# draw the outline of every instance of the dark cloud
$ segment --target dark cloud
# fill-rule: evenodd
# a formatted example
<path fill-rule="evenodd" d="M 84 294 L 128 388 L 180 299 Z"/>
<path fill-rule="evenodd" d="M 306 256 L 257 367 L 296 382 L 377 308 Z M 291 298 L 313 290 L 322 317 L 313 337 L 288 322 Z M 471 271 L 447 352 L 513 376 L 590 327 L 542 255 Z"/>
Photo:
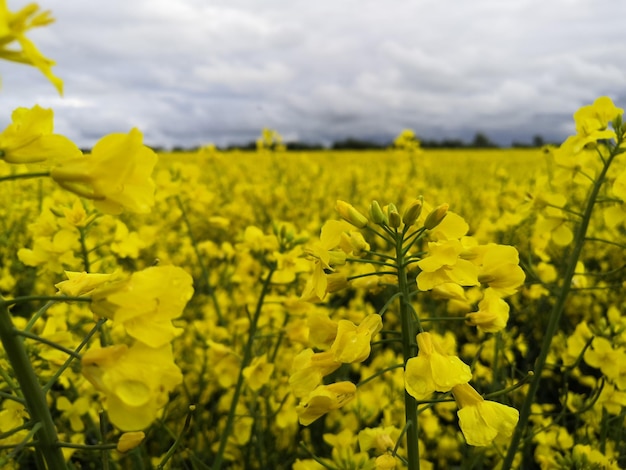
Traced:
<path fill-rule="evenodd" d="M 66 95 L 61 100 L 32 67 L 0 63 L 2 110 L 38 103 L 55 109 L 56 129 L 83 146 L 90 146 L 103 134 L 140 128 L 151 145 L 188 146 L 211 142 L 222 144 L 254 140 L 264 126 L 276 129 L 287 138 L 325 142 L 350 137 L 390 139 L 404 128 L 413 128 L 422 138 L 467 137 L 480 130 L 504 145 L 512 140 L 530 140 L 535 133 L 557 141 L 572 131 L 571 113 L 603 93 L 616 98 L 626 83 L 626 61 L 621 40 L 626 3 L 614 2 L 610 15 L 591 0 L 514 0 L 507 2 L 492 0 L 440 2 L 432 0 L 350 0 L 338 1 L 270 0 L 177 0 L 92 0 L 41 0 L 42 7 L 51 9 L 58 22 L 30 35 L 45 54 L 57 61 L 56 71 L 65 81 Z M 0 125 L 8 123 L 10 110 L 0 116 Z"/>

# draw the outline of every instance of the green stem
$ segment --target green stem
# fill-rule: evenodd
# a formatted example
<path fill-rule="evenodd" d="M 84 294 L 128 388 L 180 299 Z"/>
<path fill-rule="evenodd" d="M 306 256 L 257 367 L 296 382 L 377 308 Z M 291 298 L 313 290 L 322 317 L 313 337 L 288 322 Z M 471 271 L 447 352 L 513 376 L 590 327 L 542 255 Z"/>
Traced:
<path fill-rule="evenodd" d="M 626 249 L 626 245 L 616 242 L 600 238 L 592 237 L 587 237 L 586 240 L 589 241 L 595 241 L 607 244 L 616 246 L 622 249 Z"/>
<path fill-rule="evenodd" d="M 53 301 L 49 301 L 34 314 L 32 316 L 25 327 L 24 326 L 24 331 L 30 331 L 38 320 L 46 313 L 48 309 L 54 305 L 56 303 Z"/>
<path fill-rule="evenodd" d="M 545 331 L 539 355 L 536 360 L 534 374 L 530 383 L 528 393 L 520 410 L 519 422 L 512 437 L 508 451 L 501 468 L 505 470 L 510 469 L 524 433 L 527 428 L 532 405 L 541 382 L 542 374 L 546 364 L 552 341 L 557 331 L 568 296 L 572 288 L 572 281 L 582 250 L 595 203 L 612 161 L 618 153 L 621 139 L 611 151 L 597 179 L 594 183 L 589 194 L 580 224 L 576 232 L 574 243 L 562 280 L 561 287 L 558 291 L 557 298 L 549 317 L 548 324 Z"/>
<path fill-rule="evenodd" d="M 89 250 L 86 245 L 86 228 L 79 228 L 80 240 L 82 259 L 83 257 L 84 271 L 88 273 L 90 272 Z"/>
<path fill-rule="evenodd" d="M 271 278 L 276 269 L 272 266 L 265 280 L 253 315 L 250 321 L 247 342 L 245 347 L 237 381 L 231 402 L 226 424 L 221 436 L 220 445 L 212 469 L 217 470 L 221 468 L 227 443 L 233 429 L 238 402 L 243 388 L 244 381 L 243 370 L 251 363 L 253 345 L 255 338 L 257 327 L 265 297 L 269 291 Z"/>
<path fill-rule="evenodd" d="M 59 447 L 89 451 L 102 450 L 112 450 L 117 448 L 117 444 L 113 443 L 103 444 L 96 444 L 92 445 L 76 444 L 75 443 L 59 441 L 58 444 Z"/>
<path fill-rule="evenodd" d="M 346 258 L 346 262 L 360 263 L 380 266 L 384 266 L 393 268 L 397 268 L 395 264 L 382 261 L 374 260 L 370 259 L 354 258 L 348 258 L 350 257 Z"/>
<path fill-rule="evenodd" d="M 12 322 L 7 303 L 0 302 L 0 339 L 25 399 L 29 415 L 33 421 L 41 423 L 41 428 L 37 433 L 37 448 L 43 455 L 49 470 L 67 470 L 65 460 L 58 445 L 58 437 L 55 425 L 47 403 L 46 396 L 43 390 L 25 349 L 24 344 Z"/>
<path fill-rule="evenodd" d="M 35 301 L 52 301 L 61 302 L 66 301 L 91 302 L 91 297 L 81 296 L 64 296 L 60 295 L 50 296 L 40 295 L 42 296 L 27 296 L 11 298 L 7 299 L 3 299 L 2 304 L 7 307 L 13 305 L 26 302 Z"/>
<path fill-rule="evenodd" d="M 80 359 L 81 357 L 80 355 L 74 352 L 74 351 L 45 338 L 29 332 L 25 331 L 16 330 L 16 334 L 33 340 L 46 345 L 50 347 L 58 350 L 70 356 L 74 356 L 75 358 Z"/>
<path fill-rule="evenodd" d="M 413 319 L 412 310 L 409 304 L 410 300 L 407 276 L 403 261 L 403 235 L 396 234 L 396 258 L 398 269 L 397 273 L 399 289 L 403 358 L 405 367 L 408 360 L 416 356 L 417 352 L 415 342 L 415 338 L 416 334 Z M 406 426 L 407 452 L 407 466 L 408 470 L 419 470 L 420 466 L 419 457 L 418 421 L 417 404 L 417 400 L 405 390 L 404 393 Z"/>
<path fill-rule="evenodd" d="M 195 404 L 189 407 L 185 421 L 182 429 L 172 445 L 160 462 L 157 466 L 157 470 L 162 470 L 165 466 L 168 461 L 172 458 L 177 449 L 181 443 L 183 437 L 187 432 L 189 428 L 191 421 L 192 416 L 196 409 Z"/>
<path fill-rule="evenodd" d="M 395 275 L 398 273 L 395 271 L 378 271 L 374 272 L 362 274 L 347 277 L 346 280 L 350 281 L 361 278 L 369 277 L 374 276 L 379 276 L 388 274 L 391 275 Z"/>
<path fill-rule="evenodd" d="M 397 365 L 390 366 L 378 371 L 372 375 L 360 381 L 357 385 L 357 387 L 360 387 L 373 380 L 383 375 L 387 372 L 400 368 L 404 368 L 404 364 L 395 364 Z"/>
<path fill-rule="evenodd" d="M 50 172 L 35 172 L 31 173 L 26 173 L 16 174 L 0 177 L 0 182 L 13 180 L 24 179 L 30 179 L 35 178 L 46 177 L 50 176 Z"/>

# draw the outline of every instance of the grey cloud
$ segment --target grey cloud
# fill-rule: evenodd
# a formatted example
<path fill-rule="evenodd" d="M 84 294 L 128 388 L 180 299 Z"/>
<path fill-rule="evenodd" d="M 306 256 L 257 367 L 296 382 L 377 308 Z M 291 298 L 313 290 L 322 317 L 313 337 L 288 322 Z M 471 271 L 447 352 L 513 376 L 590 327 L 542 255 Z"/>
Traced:
<path fill-rule="evenodd" d="M 528 140 L 537 132 L 555 140 L 572 131 L 571 115 L 576 108 L 602 94 L 623 95 L 626 61 L 621 39 L 626 4 L 614 2 L 609 16 L 593 0 L 512 0 L 506 2 L 491 0 L 437 2 L 433 0 L 346 0 L 342 1 L 268 0 L 179 0 L 175 2 L 160 0 L 52 0 L 40 3 L 57 17 L 57 23 L 31 35 L 43 53 L 59 62 L 55 70 L 66 81 L 66 98 L 58 99 L 52 86 L 29 67 L 0 63 L 2 80 L 0 102 L 5 110 L 37 103 L 55 108 L 56 129 L 85 146 L 92 145 L 102 134 L 140 127 L 151 144 L 168 146 L 244 142 L 254 139 L 264 126 L 303 140 L 328 142 L 350 136 L 389 139 L 406 127 L 412 128 L 422 137 L 466 137 L 478 129 L 506 144 L 511 139 Z M 0 124 L 7 124 L 10 111 L 0 115 Z"/>

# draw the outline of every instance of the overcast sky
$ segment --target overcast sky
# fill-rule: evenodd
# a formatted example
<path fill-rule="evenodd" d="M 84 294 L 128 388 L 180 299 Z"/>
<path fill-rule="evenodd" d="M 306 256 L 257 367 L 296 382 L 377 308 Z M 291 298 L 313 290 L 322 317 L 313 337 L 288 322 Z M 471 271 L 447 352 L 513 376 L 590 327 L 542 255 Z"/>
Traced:
<path fill-rule="evenodd" d="M 256 139 L 263 127 L 276 128 L 286 139 L 325 143 L 348 137 L 389 140 L 405 128 L 413 129 L 421 138 L 470 138 L 479 130 L 503 145 L 515 139 L 529 142 L 536 133 L 550 139 L 561 139 L 573 131 L 572 112 L 606 93 L 624 108 L 626 104 L 626 2 L 617 0 L 110 0 L 38 0 L 42 8 L 52 10 L 56 23 L 29 34 L 45 55 L 57 61 L 55 71 L 65 82 L 64 98 L 33 68 L 1 61 L 0 126 L 7 125 L 12 108 L 37 104 L 55 109 L 55 130 L 88 147 L 104 134 L 138 128 L 144 132 L 146 144 L 162 146 L 241 143 Z M 9 7 L 14 11 L 26 4 L 26 0 L 8 0 Z"/>

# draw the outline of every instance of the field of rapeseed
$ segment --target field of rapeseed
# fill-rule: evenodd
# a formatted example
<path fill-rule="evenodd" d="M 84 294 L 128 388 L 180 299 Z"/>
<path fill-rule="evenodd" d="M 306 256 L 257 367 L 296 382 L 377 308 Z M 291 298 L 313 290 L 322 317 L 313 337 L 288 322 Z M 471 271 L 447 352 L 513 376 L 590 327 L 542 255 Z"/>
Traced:
<path fill-rule="evenodd" d="M 53 133 L 53 111 L 36 106 L 13 110 L 12 123 L 0 133 L 1 230 L 0 253 L 0 468 L 30 469 L 134 468 L 211 469 L 434 469 L 438 468 L 615 469 L 626 467 L 626 329 L 624 284 L 626 216 L 626 173 L 623 112 L 605 96 L 573 113 L 577 132 L 560 146 L 538 150 L 424 151 L 410 130 L 402 132 L 388 151 L 287 153 L 275 132 L 263 131 L 256 152 L 222 152 L 209 145 L 195 153 L 157 154 L 143 144 L 141 131 L 106 135 L 85 155 L 66 137 Z M 51 64 L 24 35 L 30 28 L 50 24 L 50 15 L 31 5 L 14 14 L 0 1 L 0 58 L 35 65 L 60 91 L 63 83 L 52 73 Z"/>

